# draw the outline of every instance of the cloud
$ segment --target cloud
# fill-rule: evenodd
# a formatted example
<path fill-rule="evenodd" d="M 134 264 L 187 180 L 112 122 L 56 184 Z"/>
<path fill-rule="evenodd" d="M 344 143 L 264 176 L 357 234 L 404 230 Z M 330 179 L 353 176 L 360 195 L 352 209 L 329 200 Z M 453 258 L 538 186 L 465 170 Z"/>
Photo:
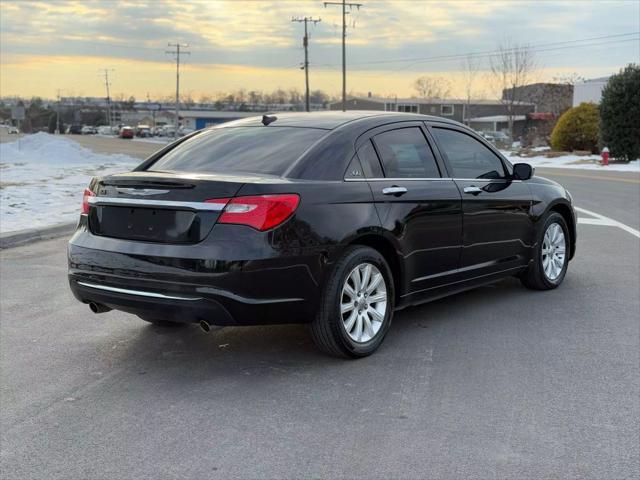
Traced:
<path fill-rule="evenodd" d="M 21 84 L 10 77 L 38 71 L 41 84 L 47 87 L 48 69 L 67 61 L 67 70 L 78 77 L 82 68 L 100 63 L 102 67 L 118 66 L 123 76 L 136 65 L 169 69 L 172 59 L 165 54 L 168 42 L 187 42 L 192 55 L 184 59 L 188 69 L 208 69 L 215 65 L 219 82 L 226 83 L 225 78 L 258 84 L 263 78 L 235 77 L 233 73 L 239 64 L 249 69 L 244 73 L 273 71 L 279 81 L 290 78 L 290 84 L 298 81 L 298 67 L 302 59 L 302 24 L 290 22 L 292 16 L 322 17 L 322 22 L 310 28 L 311 69 L 329 86 L 331 77 L 340 71 L 341 13 L 339 6 L 324 8 L 321 0 L 242 1 L 238 0 L 157 0 L 153 1 L 61 0 L 30 2 L 18 0 L 0 0 L 0 76 L 4 85 Z M 421 63 L 401 62 L 382 64 L 371 63 L 376 61 L 453 55 L 468 52 L 492 50 L 502 38 L 509 37 L 521 43 L 537 44 L 639 30 L 640 2 L 626 1 L 596 2 L 578 4 L 574 1 L 542 2 L 491 0 L 493 1 L 367 0 L 362 8 L 349 10 L 347 35 L 349 70 L 360 82 L 384 72 L 406 77 L 406 86 L 416 74 L 459 70 L 459 61 L 441 60 Z M 540 55 L 544 65 L 547 54 L 551 64 L 584 72 L 587 65 L 597 68 L 638 60 L 638 48 L 631 43 L 587 50 L 571 49 Z M 37 77 L 24 84 L 37 85 Z"/>

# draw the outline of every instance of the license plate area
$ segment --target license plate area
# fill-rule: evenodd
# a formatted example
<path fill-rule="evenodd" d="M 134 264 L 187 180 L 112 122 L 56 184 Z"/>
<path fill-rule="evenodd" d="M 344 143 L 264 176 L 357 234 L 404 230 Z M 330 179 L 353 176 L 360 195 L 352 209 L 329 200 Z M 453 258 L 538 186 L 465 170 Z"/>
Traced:
<path fill-rule="evenodd" d="M 198 217 L 202 212 L 141 207 L 115 206 L 98 206 L 91 209 L 89 216 L 89 225 L 92 232 L 97 235 L 126 239 L 168 243 L 195 243 L 203 238 L 202 223 Z"/>

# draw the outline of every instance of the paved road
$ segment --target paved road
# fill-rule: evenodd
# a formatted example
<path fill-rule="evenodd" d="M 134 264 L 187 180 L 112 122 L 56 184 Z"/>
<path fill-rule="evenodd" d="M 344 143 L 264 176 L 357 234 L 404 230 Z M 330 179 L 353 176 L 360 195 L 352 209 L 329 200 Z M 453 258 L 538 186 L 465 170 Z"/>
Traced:
<path fill-rule="evenodd" d="M 313 348 L 304 326 L 229 328 L 208 337 L 196 327 L 168 330 L 150 326 L 134 317 L 115 312 L 95 316 L 73 299 L 66 284 L 65 239 L 53 240 L 1 252 L 1 471 L 5 479 L 244 478 L 512 478 L 640 478 L 640 327 L 640 241 L 635 237 L 615 227 L 580 225 L 579 252 L 562 287 L 550 292 L 525 291 L 515 279 L 400 312 L 381 350 L 372 357 L 352 362 L 320 356 Z M 638 184 L 564 175 L 556 177 L 570 186 L 579 205 L 622 221 L 639 219 Z"/>

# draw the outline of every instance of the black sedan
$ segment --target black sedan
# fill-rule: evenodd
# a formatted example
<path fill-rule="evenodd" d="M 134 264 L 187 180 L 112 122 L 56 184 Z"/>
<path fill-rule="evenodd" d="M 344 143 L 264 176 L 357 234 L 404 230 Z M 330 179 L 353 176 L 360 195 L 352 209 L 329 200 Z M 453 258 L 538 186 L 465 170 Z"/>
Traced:
<path fill-rule="evenodd" d="M 97 313 L 118 309 L 157 324 L 199 323 L 206 332 L 214 325 L 308 323 L 317 347 L 333 355 L 361 357 L 377 350 L 391 325 L 393 311 L 516 275 L 526 287 L 541 291 L 561 285 L 576 247 L 576 218 L 570 194 L 558 183 L 535 176 L 528 164 L 510 164 L 492 145 L 463 125 L 437 117 L 381 112 L 290 113 L 244 119 L 200 131 L 172 143 L 130 172 L 93 179 L 84 193 L 81 219 L 68 247 L 70 285 L 75 297 Z"/>

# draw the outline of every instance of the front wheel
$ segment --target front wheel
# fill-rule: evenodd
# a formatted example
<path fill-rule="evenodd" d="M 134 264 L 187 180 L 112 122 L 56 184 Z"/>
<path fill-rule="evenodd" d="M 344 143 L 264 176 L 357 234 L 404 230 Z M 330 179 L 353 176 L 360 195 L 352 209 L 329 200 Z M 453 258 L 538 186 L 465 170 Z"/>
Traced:
<path fill-rule="evenodd" d="M 394 306 L 394 287 L 392 273 L 384 257 L 377 251 L 371 248 L 362 246 L 355 246 L 349 248 L 337 262 L 325 286 L 320 309 L 311 325 L 311 333 L 314 341 L 320 350 L 332 355 L 356 358 L 370 355 L 380 346 L 391 324 Z"/>
<path fill-rule="evenodd" d="M 539 290 L 547 290 L 556 288 L 561 284 L 567 272 L 569 255 L 569 234 L 567 225 L 562 215 L 552 211 L 546 218 L 535 248 L 533 261 L 521 277 L 521 281 L 527 288 Z"/>

